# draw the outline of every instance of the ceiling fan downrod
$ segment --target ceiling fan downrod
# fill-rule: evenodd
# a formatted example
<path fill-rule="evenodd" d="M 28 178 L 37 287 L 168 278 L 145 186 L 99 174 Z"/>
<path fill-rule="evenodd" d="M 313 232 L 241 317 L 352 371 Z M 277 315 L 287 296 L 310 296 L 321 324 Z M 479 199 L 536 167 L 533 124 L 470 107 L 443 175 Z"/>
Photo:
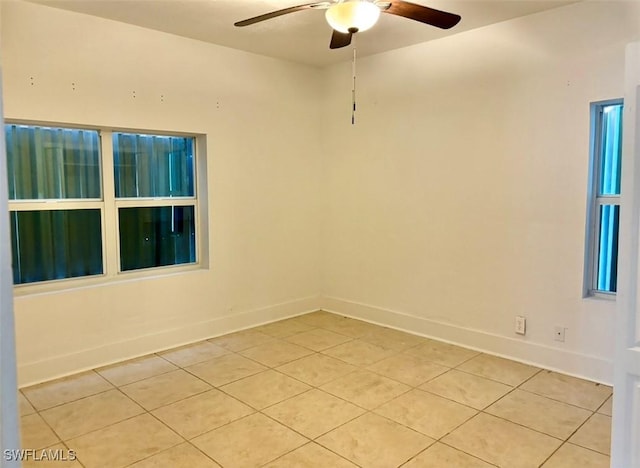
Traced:
<path fill-rule="evenodd" d="M 356 52 L 355 37 L 353 43 L 354 44 L 353 48 L 352 71 L 352 112 L 351 121 L 352 125 L 355 125 L 356 101 Z"/>

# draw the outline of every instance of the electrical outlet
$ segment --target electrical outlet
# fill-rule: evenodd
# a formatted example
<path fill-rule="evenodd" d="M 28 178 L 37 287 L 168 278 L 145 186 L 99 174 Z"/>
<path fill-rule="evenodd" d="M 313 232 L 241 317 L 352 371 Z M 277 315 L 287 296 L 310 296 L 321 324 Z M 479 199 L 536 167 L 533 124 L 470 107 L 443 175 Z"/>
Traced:
<path fill-rule="evenodd" d="M 516 316 L 515 319 L 515 332 L 516 334 L 525 335 L 526 333 L 526 318 L 522 316 Z"/>
<path fill-rule="evenodd" d="M 561 326 L 556 326 L 554 329 L 554 340 L 560 342 L 564 342 L 565 340 L 565 328 Z"/>

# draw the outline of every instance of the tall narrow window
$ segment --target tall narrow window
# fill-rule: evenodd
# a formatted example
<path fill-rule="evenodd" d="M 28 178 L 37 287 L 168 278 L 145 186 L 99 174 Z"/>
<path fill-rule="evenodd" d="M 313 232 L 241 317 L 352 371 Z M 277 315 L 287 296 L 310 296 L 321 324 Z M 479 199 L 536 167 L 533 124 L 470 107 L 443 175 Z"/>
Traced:
<path fill-rule="evenodd" d="M 617 289 L 618 240 L 620 208 L 622 130 L 623 106 L 622 99 L 592 104 L 592 154 L 591 181 L 587 233 L 587 260 L 586 289 L 589 294 L 614 294 Z"/>
<path fill-rule="evenodd" d="M 113 139 L 116 204 L 118 211 L 120 254 L 120 270 L 124 271 L 196 262 L 196 205 L 194 151 L 194 137 L 113 133 Z"/>
<path fill-rule="evenodd" d="M 10 225 L 12 236 L 13 283 L 20 284 L 102 274 L 103 268 L 101 175 L 100 164 L 100 145 L 98 131 L 92 130 L 16 125 L 5 125 L 9 195 Z"/>

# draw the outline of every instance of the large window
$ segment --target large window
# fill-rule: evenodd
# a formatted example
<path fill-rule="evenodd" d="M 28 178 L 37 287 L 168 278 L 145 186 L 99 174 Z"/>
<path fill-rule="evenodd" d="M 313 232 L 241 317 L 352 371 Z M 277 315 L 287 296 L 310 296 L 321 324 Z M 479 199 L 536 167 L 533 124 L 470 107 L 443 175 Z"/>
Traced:
<path fill-rule="evenodd" d="M 592 145 L 589 206 L 588 206 L 586 271 L 585 278 L 585 289 L 588 294 L 614 295 L 617 290 L 618 241 L 620 210 L 621 166 L 622 132 L 623 105 L 622 100 L 592 103 Z"/>
<path fill-rule="evenodd" d="M 114 276 L 122 272 L 197 263 L 198 208 L 196 186 L 195 137 L 115 132 L 107 130 L 63 128 L 15 124 L 7 124 L 5 128 L 7 148 L 10 222 L 12 242 L 13 278 L 16 285 L 91 276 Z"/>

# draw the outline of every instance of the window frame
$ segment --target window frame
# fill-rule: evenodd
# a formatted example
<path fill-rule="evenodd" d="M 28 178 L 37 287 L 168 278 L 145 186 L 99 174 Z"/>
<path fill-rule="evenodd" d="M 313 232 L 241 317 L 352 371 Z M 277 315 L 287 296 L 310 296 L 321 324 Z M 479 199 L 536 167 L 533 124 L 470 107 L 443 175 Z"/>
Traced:
<path fill-rule="evenodd" d="M 604 108 L 613 105 L 624 105 L 624 98 L 617 98 L 594 102 L 590 103 L 590 149 L 587 200 L 586 230 L 585 243 L 585 262 L 583 286 L 583 297 L 599 298 L 611 300 L 616 300 L 617 292 L 597 289 L 597 285 L 601 220 L 600 215 L 601 207 L 608 205 L 620 207 L 621 195 L 603 195 L 599 193 L 602 170 L 603 140 L 602 125 Z"/>
<path fill-rule="evenodd" d="M 165 131 L 131 128 L 109 127 L 12 119 L 7 119 L 4 125 L 22 125 L 61 128 L 76 130 L 93 130 L 98 132 L 100 149 L 100 169 L 101 199 L 67 199 L 9 200 L 9 212 L 13 211 L 81 209 L 99 208 L 101 216 L 102 242 L 103 256 L 102 260 L 103 274 L 59 279 L 13 285 L 14 295 L 19 296 L 37 293 L 87 287 L 118 281 L 126 281 L 208 269 L 208 243 L 206 135 L 193 132 Z M 165 136 L 189 137 L 194 139 L 193 152 L 193 173 L 194 195 L 189 197 L 168 197 L 116 198 L 115 193 L 115 185 L 113 143 L 112 136 L 115 132 Z M 194 206 L 195 252 L 195 262 L 121 271 L 118 211 L 119 207 L 162 206 L 186 206 Z"/>

